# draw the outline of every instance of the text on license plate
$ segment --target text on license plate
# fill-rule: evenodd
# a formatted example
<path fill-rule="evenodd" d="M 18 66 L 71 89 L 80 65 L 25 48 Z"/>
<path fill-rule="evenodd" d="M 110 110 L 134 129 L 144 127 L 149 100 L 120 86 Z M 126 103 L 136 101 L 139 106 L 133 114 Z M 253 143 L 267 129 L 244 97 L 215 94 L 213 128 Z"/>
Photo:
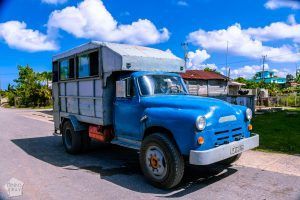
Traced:
<path fill-rule="evenodd" d="M 244 150 L 244 145 L 243 144 L 241 145 L 231 147 L 230 152 L 231 155 L 240 153 L 241 152 Z"/>

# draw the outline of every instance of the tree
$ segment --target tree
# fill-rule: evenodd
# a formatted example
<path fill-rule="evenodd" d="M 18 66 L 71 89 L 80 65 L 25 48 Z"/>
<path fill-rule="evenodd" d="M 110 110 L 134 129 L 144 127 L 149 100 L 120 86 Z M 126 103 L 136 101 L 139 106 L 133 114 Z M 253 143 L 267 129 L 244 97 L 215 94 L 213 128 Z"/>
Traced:
<path fill-rule="evenodd" d="M 295 79 L 295 82 L 300 83 L 300 73 L 298 73 Z"/>
<path fill-rule="evenodd" d="M 259 83 L 255 82 L 256 81 L 246 80 L 246 79 L 242 77 L 237 77 L 239 78 L 234 79 L 234 81 L 241 83 L 247 84 L 244 86 L 244 88 L 249 89 L 254 89 L 259 87 Z"/>
<path fill-rule="evenodd" d="M 48 83 L 46 86 L 45 82 L 48 82 L 49 78 L 49 72 L 38 73 L 34 72 L 32 68 L 27 65 L 28 66 L 18 66 L 19 76 L 18 78 L 13 81 L 17 84 L 13 87 L 8 90 L 9 96 L 9 103 L 11 104 L 15 104 L 15 100 L 17 97 L 18 104 L 26 107 L 33 106 L 33 107 L 40 106 L 44 106 L 48 105 L 51 99 L 51 92 L 49 88 L 48 87 Z"/>
<path fill-rule="evenodd" d="M 43 81 L 41 82 L 45 81 L 47 86 L 49 86 L 49 82 L 52 78 L 52 73 L 50 72 L 45 72 L 47 71 L 43 72 L 37 74 L 40 81 Z"/>
<path fill-rule="evenodd" d="M 208 67 L 206 67 L 206 69 L 205 67 L 203 71 L 212 72 L 216 72 L 214 73 L 222 74 L 215 69 L 212 69 Z"/>
<path fill-rule="evenodd" d="M 248 83 L 248 79 L 247 81 L 246 79 L 242 77 L 237 77 L 239 78 L 234 79 L 234 81 L 241 83 L 247 84 Z"/>

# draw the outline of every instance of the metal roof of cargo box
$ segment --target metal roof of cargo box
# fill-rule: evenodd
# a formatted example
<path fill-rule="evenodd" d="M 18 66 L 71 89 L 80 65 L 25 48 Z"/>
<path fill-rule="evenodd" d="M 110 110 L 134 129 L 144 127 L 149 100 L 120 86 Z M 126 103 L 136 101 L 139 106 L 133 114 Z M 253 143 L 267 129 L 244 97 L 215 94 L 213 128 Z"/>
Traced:
<path fill-rule="evenodd" d="M 78 54 L 94 49 L 102 47 L 102 56 L 103 68 L 104 72 L 121 71 L 125 70 L 128 71 L 155 71 L 178 72 L 185 72 L 184 61 L 176 56 L 170 52 L 152 48 L 140 46 L 124 44 L 113 43 L 93 41 L 86 44 L 81 45 L 63 53 L 53 56 L 53 61 L 55 61 Z"/>

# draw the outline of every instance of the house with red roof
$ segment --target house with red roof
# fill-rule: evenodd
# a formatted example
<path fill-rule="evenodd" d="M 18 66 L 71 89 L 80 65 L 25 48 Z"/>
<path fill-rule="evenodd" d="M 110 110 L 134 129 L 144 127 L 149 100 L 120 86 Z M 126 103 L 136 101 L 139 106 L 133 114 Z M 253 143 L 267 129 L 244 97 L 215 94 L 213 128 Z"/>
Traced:
<path fill-rule="evenodd" d="M 211 71 L 197 70 L 187 70 L 186 73 L 182 73 L 181 75 L 182 77 L 185 81 L 189 91 L 191 95 L 208 96 L 218 96 L 227 95 L 228 93 L 228 77 L 225 76 L 216 72 Z"/>

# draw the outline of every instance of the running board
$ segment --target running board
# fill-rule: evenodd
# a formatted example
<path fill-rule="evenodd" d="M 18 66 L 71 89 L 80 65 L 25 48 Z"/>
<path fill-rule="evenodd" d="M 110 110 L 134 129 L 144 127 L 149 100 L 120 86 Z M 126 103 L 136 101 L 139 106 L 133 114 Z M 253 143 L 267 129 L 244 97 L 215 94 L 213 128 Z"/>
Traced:
<path fill-rule="evenodd" d="M 141 144 L 141 142 L 139 141 L 137 141 L 125 138 L 124 138 L 119 137 L 111 141 L 112 144 L 114 144 L 129 148 L 133 149 L 140 150 Z"/>

